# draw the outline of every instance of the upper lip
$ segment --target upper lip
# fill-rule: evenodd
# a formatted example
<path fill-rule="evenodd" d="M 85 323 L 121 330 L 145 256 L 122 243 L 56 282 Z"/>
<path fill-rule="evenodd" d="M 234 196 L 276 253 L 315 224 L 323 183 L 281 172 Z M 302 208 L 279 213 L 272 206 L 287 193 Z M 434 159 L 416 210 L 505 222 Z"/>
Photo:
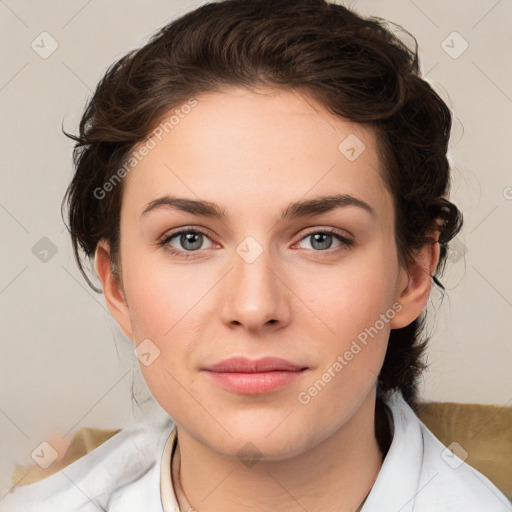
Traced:
<path fill-rule="evenodd" d="M 306 367 L 296 364 L 281 358 L 273 357 L 265 357 L 258 359 L 251 359 L 243 357 L 232 357 L 219 362 L 204 368 L 206 370 L 216 372 L 250 373 L 257 373 L 275 371 L 297 371 L 305 369 Z"/>

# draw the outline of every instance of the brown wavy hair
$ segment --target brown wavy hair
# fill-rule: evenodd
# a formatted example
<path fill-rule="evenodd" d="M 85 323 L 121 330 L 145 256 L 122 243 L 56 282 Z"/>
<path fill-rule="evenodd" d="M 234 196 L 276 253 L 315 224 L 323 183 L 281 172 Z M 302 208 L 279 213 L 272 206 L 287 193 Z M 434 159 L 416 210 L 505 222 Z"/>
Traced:
<path fill-rule="evenodd" d="M 109 241 L 114 272 L 119 268 L 119 235 L 123 180 L 101 199 L 93 192 L 103 186 L 126 161 L 135 145 L 145 140 L 165 115 L 173 108 L 202 93 L 220 91 L 224 86 L 269 87 L 303 92 L 337 115 L 372 127 L 377 133 L 386 171 L 384 178 L 393 198 L 396 218 L 395 237 L 400 264 L 405 267 L 414 260 L 414 251 L 426 244 L 435 243 L 434 230 L 438 232 L 440 262 L 432 278 L 444 290 L 437 278 L 444 268 L 448 243 L 462 227 L 462 213 L 449 201 L 450 169 L 446 154 L 451 126 L 451 113 L 440 97 L 420 75 L 416 40 L 409 34 L 415 45 L 413 50 L 394 34 L 388 23 L 380 18 L 366 18 L 343 6 L 319 0 L 224 0 L 207 4 L 176 19 L 158 31 L 143 47 L 129 52 L 108 69 L 85 108 L 77 136 L 63 132 L 76 142 L 73 155 L 75 173 L 63 199 L 62 207 L 66 206 L 74 254 L 80 270 L 91 287 L 100 293 L 84 271 L 83 256 L 92 257 L 101 238 Z M 404 328 L 391 331 L 387 353 L 378 380 L 378 397 L 399 388 L 410 405 L 416 408 L 417 381 L 425 367 L 423 357 L 428 338 L 424 333 L 425 316 L 423 312 L 420 317 Z"/>

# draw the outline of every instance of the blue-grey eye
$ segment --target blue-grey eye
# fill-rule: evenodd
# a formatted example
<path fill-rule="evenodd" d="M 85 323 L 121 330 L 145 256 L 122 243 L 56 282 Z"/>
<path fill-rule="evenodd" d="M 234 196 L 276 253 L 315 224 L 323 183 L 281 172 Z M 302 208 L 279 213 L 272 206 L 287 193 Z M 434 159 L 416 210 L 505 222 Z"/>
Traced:
<path fill-rule="evenodd" d="M 165 244 L 169 245 L 173 248 L 182 251 L 187 251 L 189 252 L 204 249 L 203 244 L 206 240 L 210 240 L 207 236 L 200 232 L 193 230 L 187 230 L 174 233 L 167 237 L 164 241 Z M 179 245 L 177 246 L 171 242 L 177 240 Z M 210 244 L 208 247 L 212 246 Z"/>
<path fill-rule="evenodd" d="M 336 233 L 330 232 L 319 231 L 317 232 L 311 233 L 305 236 L 301 241 L 302 242 L 305 240 L 310 240 L 310 247 L 304 247 L 307 249 L 312 249 L 316 251 L 324 251 L 329 249 L 338 247 L 342 245 L 350 245 L 350 241 L 347 239 Z M 333 242 L 336 238 L 339 242 L 339 244 L 333 247 Z"/>

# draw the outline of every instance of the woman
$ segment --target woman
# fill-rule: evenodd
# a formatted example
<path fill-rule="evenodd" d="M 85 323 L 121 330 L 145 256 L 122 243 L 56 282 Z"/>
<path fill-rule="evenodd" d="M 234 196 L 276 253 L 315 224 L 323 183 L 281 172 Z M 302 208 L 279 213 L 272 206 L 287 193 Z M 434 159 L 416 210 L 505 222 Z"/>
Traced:
<path fill-rule="evenodd" d="M 87 281 L 80 253 L 93 257 L 109 309 L 127 338 L 134 341 L 144 379 L 166 416 L 123 430 L 89 454 L 49 478 L 17 490 L 3 501 L 4 510 L 61 510 L 338 511 L 359 511 L 507 510 L 507 501 L 489 480 L 462 462 L 456 470 L 443 459 L 445 449 L 414 414 L 416 389 L 426 342 L 422 335 L 423 314 L 432 283 L 441 272 L 449 241 L 459 232 L 463 217 L 448 198 L 450 173 L 446 155 L 451 123 L 450 110 L 419 74 L 417 54 L 404 46 L 379 20 L 365 19 L 344 7 L 319 0 L 226 0 L 196 9 L 163 28 L 148 44 L 117 61 L 102 79 L 82 118 L 75 153 L 76 172 L 65 199 L 69 212 L 69 227 L 78 264 Z"/>

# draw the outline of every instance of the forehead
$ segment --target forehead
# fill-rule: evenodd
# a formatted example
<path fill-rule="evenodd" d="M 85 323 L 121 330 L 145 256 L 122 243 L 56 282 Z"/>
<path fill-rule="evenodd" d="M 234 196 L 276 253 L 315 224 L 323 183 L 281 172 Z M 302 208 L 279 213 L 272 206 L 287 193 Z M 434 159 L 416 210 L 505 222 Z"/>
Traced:
<path fill-rule="evenodd" d="M 249 209 L 276 208 L 298 199 L 336 193 L 350 194 L 372 204 L 376 211 L 384 214 L 392 206 L 383 178 L 383 164 L 376 135 L 371 128 L 334 115 L 312 99 L 298 92 L 267 89 L 251 91 L 244 88 L 231 87 L 218 92 L 199 95 L 191 102 L 174 107 L 166 114 L 148 140 L 133 149 L 140 153 L 144 145 L 151 147 L 126 176 L 123 203 L 141 213 L 147 203 L 166 193 L 204 199 L 227 205 L 236 201 L 238 207 Z"/>

